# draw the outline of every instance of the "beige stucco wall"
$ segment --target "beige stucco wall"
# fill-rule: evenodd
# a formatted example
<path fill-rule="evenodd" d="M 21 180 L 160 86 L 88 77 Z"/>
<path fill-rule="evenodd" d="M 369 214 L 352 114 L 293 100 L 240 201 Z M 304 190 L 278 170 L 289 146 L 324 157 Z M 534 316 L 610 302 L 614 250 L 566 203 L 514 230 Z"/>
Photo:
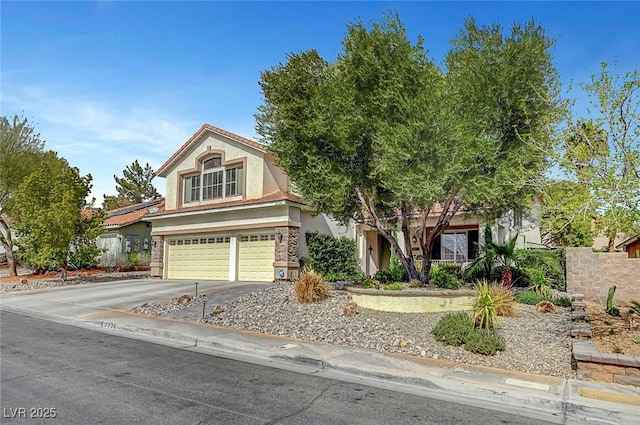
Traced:
<path fill-rule="evenodd" d="M 165 209 L 168 211 L 182 206 L 180 173 L 197 168 L 199 160 L 208 153 L 222 153 L 224 163 L 240 160 L 245 161 L 244 176 L 245 184 L 243 197 L 225 198 L 217 202 L 224 202 L 237 199 L 257 199 L 278 190 L 287 190 L 288 182 L 286 177 L 275 165 L 267 166 L 265 160 L 266 154 L 259 150 L 223 136 L 211 133 L 206 131 L 201 139 L 192 145 L 186 152 L 182 153 L 180 162 L 169 170 L 166 176 L 166 202 Z M 188 206 L 196 206 L 200 203 L 188 203 Z M 208 204 L 213 202 L 207 200 Z"/>
<path fill-rule="evenodd" d="M 254 229 L 267 227 L 288 226 L 300 227 L 300 216 L 299 209 L 280 202 L 269 206 L 262 205 L 254 207 L 233 208 L 222 211 L 218 210 L 209 210 L 188 214 L 180 214 L 173 217 L 161 217 L 154 219 L 152 235 L 192 234 L 218 232 L 230 232 L 240 229 Z"/>
<path fill-rule="evenodd" d="M 360 307 L 380 311 L 411 313 L 425 313 L 459 311 L 473 310 L 473 306 L 474 297 L 473 292 L 469 291 L 448 292 L 446 291 L 431 291 L 432 293 L 408 290 L 398 291 L 368 290 L 362 290 L 352 289 L 350 293 L 354 302 Z"/>

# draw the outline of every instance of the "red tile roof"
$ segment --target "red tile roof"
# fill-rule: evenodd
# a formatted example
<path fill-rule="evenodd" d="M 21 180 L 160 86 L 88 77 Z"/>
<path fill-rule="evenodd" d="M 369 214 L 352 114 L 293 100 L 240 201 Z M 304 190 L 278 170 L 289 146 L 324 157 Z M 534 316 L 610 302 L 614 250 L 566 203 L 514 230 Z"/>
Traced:
<path fill-rule="evenodd" d="M 300 198 L 292 194 L 278 191 L 256 199 L 242 200 L 223 202 L 186 207 L 179 208 L 170 210 L 166 210 L 148 215 L 149 218 L 153 218 L 181 213 L 196 211 L 214 211 L 219 209 L 240 206 L 247 206 L 279 201 L 290 201 L 305 205 L 307 204 Z"/>
<path fill-rule="evenodd" d="M 206 123 L 197 131 L 172 155 L 164 164 L 160 166 L 156 172 L 156 175 L 164 177 L 167 170 L 181 154 L 191 146 L 206 130 L 214 133 L 219 134 L 246 145 L 257 149 L 266 153 L 266 146 L 260 143 L 243 137 L 211 125 Z"/>
<path fill-rule="evenodd" d="M 108 212 L 108 218 L 101 224 L 105 227 L 122 227 L 139 222 L 146 216 L 150 214 L 150 210 L 157 208 L 157 212 L 164 211 L 165 199 L 160 199 L 158 200 L 152 201 L 112 210 Z"/>

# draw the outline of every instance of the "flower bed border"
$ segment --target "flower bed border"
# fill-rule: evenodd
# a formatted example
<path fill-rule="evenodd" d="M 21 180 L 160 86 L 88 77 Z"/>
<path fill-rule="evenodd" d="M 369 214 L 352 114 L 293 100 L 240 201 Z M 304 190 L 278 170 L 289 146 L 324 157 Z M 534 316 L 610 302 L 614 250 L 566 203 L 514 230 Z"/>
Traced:
<path fill-rule="evenodd" d="M 640 387 L 640 357 L 620 354 L 604 353 L 599 352 L 591 340 L 592 334 L 583 294 L 572 294 L 571 319 L 572 354 L 577 366 L 577 379 L 621 384 Z"/>

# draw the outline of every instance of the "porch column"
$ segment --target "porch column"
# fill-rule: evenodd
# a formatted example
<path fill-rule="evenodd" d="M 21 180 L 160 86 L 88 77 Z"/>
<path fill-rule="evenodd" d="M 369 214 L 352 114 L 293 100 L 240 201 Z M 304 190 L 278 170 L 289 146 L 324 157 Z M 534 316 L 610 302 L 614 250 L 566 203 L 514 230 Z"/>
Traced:
<path fill-rule="evenodd" d="M 299 227 L 285 226 L 287 227 L 276 227 L 275 232 L 276 237 L 275 246 L 274 280 L 294 280 L 298 278 L 299 274 L 299 261 L 298 257 L 299 239 Z"/>
<path fill-rule="evenodd" d="M 164 256 L 164 235 L 153 235 L 152 238 L 152 245 L 150 267 L 150 272 L 151 276 L 163 278 Z"/>

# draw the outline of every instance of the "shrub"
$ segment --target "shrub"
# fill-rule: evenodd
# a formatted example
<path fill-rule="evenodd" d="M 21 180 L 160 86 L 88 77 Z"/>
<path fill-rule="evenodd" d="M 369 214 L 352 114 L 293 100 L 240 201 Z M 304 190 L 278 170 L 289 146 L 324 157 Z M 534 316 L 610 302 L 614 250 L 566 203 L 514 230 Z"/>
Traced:
<path fill-rule="evenodd" d="M 451 264 L 438 264 L 433 266 L 431 271 L 430 282 L 439 288 L 448 289 L 458 289 L 464 285 L 463 275 L 461 267 L 459 265 Z"/>
<path fill-rule="evenodd" d="M 372 278 L 366 278 L 362 281 L 361 286 L 364 289 L 379 289 L 380 287 L 380 282 Z"/>
<path fill-rule="evenodd" d="M 312 270 L 309 270 L 302 275 L 297 281 L 294 287 L 294 293 L 298 301 L 304 303 L 309 303 L 319 301 L 328 298 L 330 290 L 328 285 L 324 281 L 321 275 Z"/>
<path fill-rule="evenodd" d="M 523 304 L 530 305 L 536 305 L 542 301 L 550 301 L 555 305 L 561 307 L 570 307 L 572 302 L 570 297 L 567 296 L 549 297 L 538 294 L 530 290 L 528 290 L 516 296 L 516 302 Z"/>
<path fill-rule="evenodd" d="M 546 281 L 548 286 L 562 291 L 566 289 L 565 272 L 565 249 L 548 250 L 542 249 L 522 249 L 516 251 L 515 255 L 517 264 L 524 270 L 528 270 L 539 267 L 543 267 Z M 529 276 L 524 276 L 524 281 L 522 286 L 528 286 L 529 282 Z"/>
<path fill-rule="evenodd" d="M 400 262 L 397 257 L 395 250 L 391 250 L 389 271 L 391 274 L 392 280 L 396 282 L 409 282 L 409 277 L 407 269 Z"/>
<path fill-rule="evenodd" d="M 441 318 L 431 332 L 435 339 L 447 345 L 458 346 L 464 344 L 468 334 L 474 330 L 473 325 L 468 315 L 463 312 L 457 312 L 455 313 L 449 313 Z"/>
<path fill-rule="evenodd" d="M 636 301 L 637 300 L 634 300 L 630 301 L 631 306 L 629 312 L 629 313 L 636 314 L 640 315 L 640 302 Z"/>
<path fill-rule="evenodd" d="M 324 275 L 329 273 L 340 274 L 347 276 L 351 276 L 355 274 L 357 267 L 355 241 L 346 237 L 341 237 L 337 238 L 331 235 L 322 234 L 317 232 L 309 232 L 305 234 L 305 238 L 308 250 L 308 255 L 304 260 L 305 266 L 309 266 L 317 272 Z"/>
<path fill-rule="evenodd" d="M 528 289 L 534 292 L 547 298 L 551 297 L 550 296 L 550 289 L 547 284 L 545 270 L 544 266 L 539 266 L 527 269 L 526 272 L 530 281 Z"/>
<path fill-rule="evenodd" d="M 503 351 L 505 348 L 505 341 L 503 337 L 492 331 L 484 331 L 477 329 L 472 329 L 470 333 L 466 336 L 464 348 L 468 351 L 475 353 L 486 355 L 493 355 L 498 351 Z"/>
<path fill-rule="evenodd" d="M 392 272 L 388 269 L 380 269 L 374 274 L 373 278 L 384 284 L 385 283 L 392 282 L 395 280 Z"/>
<path fill-rule="evenodd" d="M 398 291 L 402 290 L 404 288 L 401 282 L 394 282 L 383 286 L 383 290 L 387 290 Z"/>
<path fill-rule="evenodd" d="M 511 317 L 515 315 L 515 301 L 513 291 L 503 285 L 491 285 L 490 287 L 493 298 L 500 301 L 496 307 L 496 312 L 498 316 Z"/>
<path fill-rule="evenodd" d="M 536 305 L 541 301 L 545 300 L 545 297 L 532 291 L 528 290 L 516 296 L 516 301 L 519 303 L 529 305 Z"/>
<path fill-rule="evenodd" d="M 488 331 L 494 329 L 497 322 L 498 312 L 505 312 L 509 311 L 509 304 L 513 304 L 513 297 L 511 291 L 504 291 L 490 284 L 485 280 L 475 284 L 476 294 L 476 298 L 473 305 L 474 312 L 473 321 L 477 327 Z"/>
<path fill-rule="evenodd" d="M 334 282 L 343 281 L 347 280 L 347 276 L 345 274 L 341 273 L 334 273 L 330 272 L 323 275 L 325 281 L 328 282 Z"/>
<path fill-rule="evenodd" d="M 558 297 L 554 297 L 550 300 L 554 305 L 562 307 L 571 307 L 572 301 L 570 297 L 566 296 L 560 296 Z"/>

